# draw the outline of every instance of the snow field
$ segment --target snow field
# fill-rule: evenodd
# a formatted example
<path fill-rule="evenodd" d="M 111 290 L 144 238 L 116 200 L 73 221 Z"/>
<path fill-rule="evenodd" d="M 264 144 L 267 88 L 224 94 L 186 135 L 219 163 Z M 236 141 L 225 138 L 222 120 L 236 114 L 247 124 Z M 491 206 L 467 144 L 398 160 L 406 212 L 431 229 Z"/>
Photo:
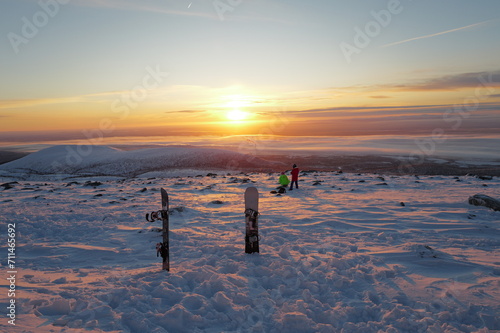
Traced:
<path fill-rule="evenodd" d="M 7 223 L 16 223 L 18 242 L 19 319 L 14 331 L 2 321 L 0 328 L 12 332 L 85 332 L 365 332 L 493 332 L 500 329 L 500 300 L 499 212 L 468 205 L 467 198 L 477 192 L 500 197 L 500 178 L 486 181 L 471 177 L 440 177 L 388 176 L 324 173 L 310 173 L 301 177 L 300 189 L 278 196 L 268 193 L 277 187 L 278 174 L 219 175 L 209 177 L 149 178 L 83 177 L 53 181 L 19 181 L 10 189 L 0 190 L 1 227 L 3 233 Z M 162 222 L 148 223 L 144 217 L 146 213 L 160 209 L 160 187 L 169 191 L 171 206 L 171 272 L 161 271 L 161 259 L 156 257 L 155 246 L 162 236 L 157 231 Z M 261 254 L 244 254 L 244 220 L 243 193 L 247 186 L 256 186 L 260 192 L 260 211 Z M 86 186 L 86 181 L 100 181 L 100 186 Z"/>

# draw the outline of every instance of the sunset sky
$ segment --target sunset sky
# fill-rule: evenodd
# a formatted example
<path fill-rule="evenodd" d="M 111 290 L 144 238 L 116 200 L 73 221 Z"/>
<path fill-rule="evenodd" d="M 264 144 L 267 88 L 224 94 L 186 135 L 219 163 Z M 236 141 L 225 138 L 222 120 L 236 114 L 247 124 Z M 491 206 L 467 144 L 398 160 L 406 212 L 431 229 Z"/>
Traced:
<path fill-rule="evenodd" d="M 390 134 L 430 135 L 436 127 L 451 133 L 498 134 L 500 129 L 500 0 L 422 0 L 356 1 L 318 0 L 312 1 L 284 0 L 143 0 L 5 0 L 0 3 L 0 28 L 1 34 L 0 129 L 3 142 L 13 132 L 100 132 L 109 136 L 141 135 L 145 136 L 260 134 L 315 136 Z"/>

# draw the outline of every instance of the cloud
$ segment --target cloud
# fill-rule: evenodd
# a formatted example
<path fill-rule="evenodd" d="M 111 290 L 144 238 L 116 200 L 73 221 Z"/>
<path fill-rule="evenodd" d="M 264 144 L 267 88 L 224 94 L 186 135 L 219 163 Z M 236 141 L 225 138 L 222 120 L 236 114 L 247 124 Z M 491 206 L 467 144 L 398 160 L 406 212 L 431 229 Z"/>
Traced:
<path fill-rule="evenodd" d="M 39 107 L 37 106 L 47 105 L 67 103 L 77 103 L 83 101 L 78 97 L 65 97 L 63 98 L 50 98 L 28 99 L 20 99 L 4 100 L 0 100 L 0 109 L 24 108 Z"/>
<path fill-rule="evenodd" d="M 197 113 L 203 113 L 207 111 L 205 110 L 180 110 L 176 111 L 165 111 L 165 113 L 170 113 L 168 114 L 175 113 L 192 113 L 190 114 Z"/>
<path fill-rule="evenodd" d="M 453 75 L 449 75 L 436 78 L 433 78 L 412 84 L 397 85 L 386 87 L 387 88 L 393 88 L 411 91 L 442 90 L 455 90 L 463 88 L 472 88 L 481 87 L 493 89 L 493 87 L 497 87 L 500 86 L 500 70 L 489 72 L 482 72 L 464 73 Z"/>
<path fill-rule="evenodd" d="M 500 109 L 500 103 L 484 103 L 477 106 L 466 121 L 460 122 L 460 126 L 456 129 L 457 119 L 461 116 L 454 105 L 434 105 L 430 106 L 420 105 L 394 106 L 368 107 L 339 107 L 298 111 L 290 112 L 295 118 L 287 127 L 287 132 L 291 132 L 295 135 L 330 136 L 341 135 L 349 136 L 356 135 L 378 135 L 387 134 L 394 135 L 398 134 L 407 135 L 432 135 L 434 129 L 439 128 L 450 134 L 478 133 L 487 134 L 499 133 L 500 121 L 497 114 Z"/>
<path fill-rule="evenodd" d="M 377 95 L 373 96 L 368 96 L 371 98 L 376 99 L 380 99 L 391 98 L 390 96 L 380 95 Z"/>
<path fill-rule="evenodd" d="M 381 121 L 397 121 L 430 120 L 443 122 L 444 115 L 450 112 L 450 110 L 456 110 L 456 106 L 447 104 L 441 105 L 410 105 L 388 106 L 366 107 L 336 107 L 316 109 L 311 109 L 299 111 L 289 111 L 289 114 L 295 118 L 298 122 L 309 122 L 320 121 L 329 124 L 348 121 L 356 121 L 362 123 Z M 475 118 L 483 116 L 495 118 L 500 108 L 500 104 L 496 103 L 481 103 L 473 113 Z M 499 120 L 493 121 L 500 126 Z"/>
<path fill-rule="evenodd" d="M 444 31 L 432 34 L 416 37 L 400 41 L 387 44 L 380 46 L 383 48 L 397 45 L 417 40 L 429 38 L 446 34 L 463 30 L 469 29 L 483 25 L 491 22 L 493 21 L 489 20 L 487 21 L 481 22 L 469 25 L 462 27 Z"/>
<path fill-rule="evenodd" d="M 78 0 L 73 2 L 80 6 L 113 9 L 135 11 L 143 11 L 170 15 L 199 17 L 217 20 L 219 19 L 214 11 L 210 13 L 208 13 L 197 11 L 186 3 L 182 8 L 179 8 L 179 2 L 168 0 L 163 2 L 139 1 L 108 0 Z"/>

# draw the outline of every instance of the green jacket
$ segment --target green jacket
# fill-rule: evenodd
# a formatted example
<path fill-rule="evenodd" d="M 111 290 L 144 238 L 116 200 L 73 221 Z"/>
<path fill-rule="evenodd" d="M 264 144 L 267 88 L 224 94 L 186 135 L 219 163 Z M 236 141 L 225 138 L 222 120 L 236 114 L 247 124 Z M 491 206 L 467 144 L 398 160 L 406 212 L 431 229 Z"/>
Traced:
<path fill-rule="evenodd" d="M 282 186 L 287 186 L 290 182 L 290 181 L 287 176 L 288 175 L 280 175 L 279 182 Z"/>

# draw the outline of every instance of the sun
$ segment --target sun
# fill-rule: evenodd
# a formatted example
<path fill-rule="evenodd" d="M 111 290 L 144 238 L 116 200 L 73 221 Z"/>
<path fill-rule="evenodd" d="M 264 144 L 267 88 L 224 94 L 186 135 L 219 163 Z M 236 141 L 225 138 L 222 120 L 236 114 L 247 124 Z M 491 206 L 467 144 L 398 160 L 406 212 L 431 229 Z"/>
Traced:
<path fill-rule="evenodd" d="M 226 115 L 227 118 L 232 121 L 242 121 L 248 118 L 249 114 L 246 112 L 237 109 L 233 109 L 235 110 L 228 111 Z"/>

